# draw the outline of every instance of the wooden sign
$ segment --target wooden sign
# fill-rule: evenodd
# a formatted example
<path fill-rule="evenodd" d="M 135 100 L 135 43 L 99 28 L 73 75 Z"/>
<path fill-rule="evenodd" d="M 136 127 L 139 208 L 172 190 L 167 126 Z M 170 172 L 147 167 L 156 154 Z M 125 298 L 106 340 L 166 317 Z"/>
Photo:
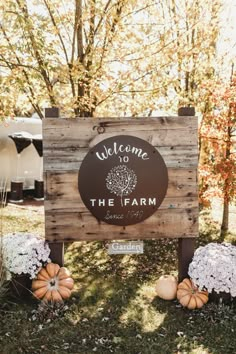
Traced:
<path fill-rule="evenodd" d="M 44 171 L 45 177 L 45 213 L 46 239 L 52 242 L 62 242 L 80 240 L 144 239 L 165 237 L 180 238 L 195 238 L 198 234 L 197 158 L 198 154 L 197 139 L 197 117 L 168 117 L 121 119 L 96 118 L 74 119 L 48 118 L 43 120 Z M 132 183 L 127 194 L 115 185 L 113 174 L 120 171 L 124 175 L 128 175 Z M 123 215 L 122 222 L 115 222 L 115 219 L 105 219 L 109 209 L 109 215 Z M 124 204 L 113 212 L 121 199 Z M 150 163 L 146 169 L 144 162 Z M 135 215 L 131 211 L 141 211 Z M 106 164 L 110 161 L 106 168 L 101 167 Z M 104 208 L 102 203 L 109 203 Z M 126 214 L 131 212 L 126 220 Z M 93 156 L 97 154 L 97 161 Z M 143 204 L 146 197 L 146 205 Z"/>
<path fill-rule="evenodd" d="M 168 177 L 167 168 L 163 159 L 157 150 L 149 143 L 139 138 L 127 135 L 117 135 L 117 136 L 106 139 L 99 143 L 90 150 L 82 162 L 79 172 L 79 190 L 82 200 L 88 209 L 99 221 L 103 221 L 109 224 L 124 226 L 140 223 L 152 215 L 158 208 L 161 204 L 166 194 L 168 183 Z"/>

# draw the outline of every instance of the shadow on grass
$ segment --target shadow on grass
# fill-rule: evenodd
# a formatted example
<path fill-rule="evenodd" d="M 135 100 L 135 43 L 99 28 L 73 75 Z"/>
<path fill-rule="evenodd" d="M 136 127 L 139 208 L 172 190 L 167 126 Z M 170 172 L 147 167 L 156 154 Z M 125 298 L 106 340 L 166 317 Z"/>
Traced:
<path fill-rule="evenodd" d="M 163 273 L 174 273 L 176 268 L 176 248 L 177 242 L 173 240 L 145 241 L 145 255 L 131 256 L 108 256 L 105 247 L 100 243 L 75 243 L 68 249 L 66 258 L 68 265 L 73 272 L 73 276 L 78 279 L 79 286 L 71 307 L 72 311 L 67 318 L 68 324 L 79 328 L 79 337 L 75 338 L 74 333 L 70 333 L 71 354 L 80 349 L 79 353 L 91 353 L 95 351 L 99 353 L 128 353 L 132 354 L 145 353 L 159 353 L 163 354 L 180 353 L 214 353 L 218 354 L 227 353 L 232 353 L 236 345 L 236 340 L 229 336 L 236 328 L 236 316 L 233 309 L 225 308 L 218 317 L 219 308 L 213 304 L 208 304 L 203 311 L 190 311 L 182 309 L 177 302 L 167 302 L 157 298 L 154 291 L 156 279 Z"/>
<path fill-rule="evenodd" d="M 108 256 L 105 242 L 77 242 L 67 246 L 65 255 L 67 267 L 71 270 L 76 283 L 76 288 L 72 298 L 68 301 L 69 308 L 64 316 L 54 321 L 40 323 L 29 321 L 29 311 L 34 307 L 30 305 L 21 307 L 19 312 L 1 314 L 2 325 L 0 331 L 1 350 L 3 354 L 13 353 L 36 354 L 46 353 L 55 354 L 73 353 L 82 354 L 90 354 L 94 353 L 105 354 L 109 353 L 126 354 L 181 354 L 188 353 L 201 354 L 205 353 L 224 354 L 235 353 L 236 339 L 234 334 L 236 330 L 236 314 L 234 309 L 227 307 L 220 307 L 214 304 L 207 304 L 202 310 L 194 311 L 185 310 L 175 301 L 167 302 L 156 297 L 155 290 L 155 282 L 164 273 L 177 275 L 177 240 L 145 240 L 145 253 L 141 255 L 120 255 Z M 219 242 L 217 231 L 217 225 L 211 224 L 202 230 L 201 235 L 198 241 L 198 245 L 214 241 Z"/>

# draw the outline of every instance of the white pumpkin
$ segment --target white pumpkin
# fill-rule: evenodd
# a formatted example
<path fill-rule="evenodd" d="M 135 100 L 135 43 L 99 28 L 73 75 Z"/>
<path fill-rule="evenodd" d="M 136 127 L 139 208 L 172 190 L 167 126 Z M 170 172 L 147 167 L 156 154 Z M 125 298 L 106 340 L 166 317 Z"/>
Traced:
<path fill-rule="evenodd" d="M 177 292 L 177 288 L 178 284 L 177 280 L 174 276 L 170 275 L 162 275 L 158 280 L 156 284 L 156 292 L 159 297 L 165 300 L 172 300 L 176 298 Z"/>

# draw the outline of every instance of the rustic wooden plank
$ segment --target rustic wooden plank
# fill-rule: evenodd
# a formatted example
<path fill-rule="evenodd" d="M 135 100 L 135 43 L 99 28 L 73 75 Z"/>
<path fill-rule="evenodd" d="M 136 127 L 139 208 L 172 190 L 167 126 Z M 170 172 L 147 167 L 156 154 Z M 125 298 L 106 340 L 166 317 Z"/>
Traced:
<path fill-rule="evenodd" d="M 74 132 L 68 131 L 68 135 L 64 136 L 64 133 L 62 133 L 61 137 L 57 131 L 53 131 L 52 135 L 47 137 L 45 145 L 45 150 L 49 147 L 53 148 L 57 148 L 62 146 L 71 148 L 75 150 L 79 148 L 87 147 L 91 148 L 97 144 L 105 139 L 119 135 L 128 135 L 137 137 L 142 139 L 154 146 L 165 146 L 192 145 L 196 146 L 197 142 L 196 134 L 194 130 L 189 130 L 185 128 L 176 130 L 164 130 L 161 132 L 153 127 L 151 131 L 135 131 L 135 127 L 133 127 L 133 131 L 122 131 L 110 132 L 106 131 L 104 134 L 100 134 L 93 132 L 85 132 L 82 136 L 82 133 L 79 135 Z"/>
<path fill-rule="evenodd" d="M 81 206 L 82 202 L 81 201 L 79 192 L 78 187 L 78 171 L 66 171 L 68 172 L 60 171 L 52 172 L 46 171 L 46 183 L 47 187 L 46 198 L 48 200 L 57 200 L 58 203 L 63 203 L 67 200 L 77 203 Z M 169 180 L 167 193 L 166 197 L 171 197 L 172 199 L 180 197 L 195 197 L 196 200 L 197 192 L 196 181 L 197 177 L 197 173 L 195 169 L 168 169 L 168 176 Z"/>
<path fill-rule="evenodd" d="M 123 134 L 126 135 L 135 136 L 144 140 L 151 144 L 153 146 L 174 146 L 183 145 L 181 146 L 189 145 L 193 145 L 195 146 L 197 142 L 196 133 L 194 129 L 185 129 L 187 128 L 178 129 L 162 130 L 161 132 L 153 125 L 152 130 L 146 131 L 135 131 L 135 130 L 127 132 L 128 131 L 123 131 Z M 112 132 L 106 131 L 105 133 L 96 135 L 93 139 L 89 141 L 89 147 L 91 148 L 102 141 L 107 138 L 113 137 L 122 133 L 120 132 Z"/>
<path fill-rule="evenodd" d="M 89 151 L 89 148 L 84 148 L 66 147 L 61 147 L 51 148 L 47 149 L 45 146 L 44 161 L 44 169 L 54 171 L 61 170 L 65 171 L 70 170 L 79 170 L 81 164 L 84 158 Z M 197 166 L 198 160 L 198 150 L 196 145 L 195 147 L 191 146 L 178 146 L 156 147 L 157 151 L 161 154 L 166 164 L 167 168 L 189 168 Z"/>
<path fill-rule="evenodd" d="M 67 136 L 66 132 L 70 131 L 74 132 L 76 127 L 81 133 L 85 133 L 91 130 L 96 132 L 98 127 L 104 127 L 105 129 L 109 128 L 112 132 L 116 132 L 119 130 L 132 131 L 134 125 L 136 131 L 143 130 L 149 131 L 153 129 L 154 124 L 158 130 L 186 128 L 189 129 L 196 129 L 198 125 L 198 118 L 195 116 L 183 116 L 180 118 L 177 116 L 164 116 L 162 117 L 153 117 L 123 118 L 99 118 L 95 117 L 89 118 L 61 118 L 58 120 L 53 118 L 49 118 L 43 121 L 43 127 L 45 134 L 50 134 L 54 135 L 53 131 L 57 131 L 61 132 L 65 136 Z"/>
<path fill-rule="evenodd" d="M 121 120 L 114 119 L 110 121 L 106 121 L 106 119 L 89 119 L 85 120 L 79 119 L 60 119 L 58 124 L 55 119 L 48 119 L 43 121 L 44 141 L 44 147 L 45 151 L 49 148 L 56 148 L 62 146 L 66 148 L 67 146 L 76 149 L 79 147 L 92 147 L 104 139 L 118 135 L 128 135 L 135 136 L 147 141 L 154 146 L 167 146 L 190 145 L 197 145 L 197 139 L 196 131 L 197 127 L 197 117 L 169 117 L 162 117 L 160 118 L 144 118 Z M 105 126 L 101 128 L 103 132 L 101 135 L 98 130 L 99 125 Z"/>
<path fill-rule="evenodd" d="M 46 228 L 46 239 L 52 242 L 57 242 L 64 241 L 69 242 L 77 240 L 102 240 L 125 239 L 145 239 L 167 237 L 173 238 L 186 237 L 196 237 L 198 233 L 198 208 L 194 208 L 190 209 L 160 209 L 150 217 L 141 223 L 124 227 L 106 224 L 102 222 L 97 221 L 88 211 L 83 213 L 70 212 L 68 213 L 48 211 L 45 218 Z"/>
<path fill-rule="evenodd" d="M 72 212 L 83 212 L 88 211 L 86 207 L 83 203 L 80 198 L 71 200 L 67 199 L 63 198 L 65 199 L 52 199 L 46 200 L 44 204 L 46 213 L 47 211 Z M 188 209 L 198 207 L 198 201 L 195 195 L 192 197 L 166 197 L 159 208 L 160 209 Z"/>
<path fill-rule="evenodd" d="M 57 243 L 49 242 L 50 252 L 50 257 L 51 261 L 60 265 L 61 266 L 65 265 L 64 264 L 64 244 L 63 242 Z M 50 107 L 52 108 L 45 108 L 45 118 L 51 117 L 58 118 L 59 118 L 60 114 L 59 108 L 55 107 Z M 45 178 L 45 173 L 44 176 Z"/>
<path fill-rule="evenodd" d="M 50 147 L 44 146 L 45 153 L 45 157 L 57 160 L 59 156 L 68 159 L 72 158 L 74 161 L 79 162 L 83 161 L 83 160 L 86 155 L 90 150 L 90 148 L 84 148 L 73 146 L 64 145 L 66 146 Z M 174 146 L 166 146 L 165 147 L 159 146 L 154 147 L 163 157 L 167 156 L 171 156 L 176 159 L 183 158 L 183 155 L 189 155 L 189 157 L 194 157 L 198 154 L 197 146 L 189 145 L 190 146 L 177 145 L 179 146 Z"/>
<path fill-rule="evenodd" d="M 43 121 L 44 143 L 44 169 L 46 181 L 46 198 L 45 202 L 46 220 L 46 238 L 52 242 L 80 240 L 126 239 L 170 237 L 182 237 L 191 238 L 198 235 L 197 172 L 197 117 L 161 117 L 160 118 L 114 119 L 107 118 L 97 119 L 92 118 L 80 119 L 49 119 Z M 97 144 L 105 139 L 117 135 L 128 135 L 138 137 L 152 144 L 161 154 L 168 168 L 169 181 L 167 194 L 160 208 L 150 217 L 141 223 L 125 227 L 116 226 L 97 221 L 86 208 L 81 200 L 78 188 L 78 174 L 81 163 L 90 149 Z"/>

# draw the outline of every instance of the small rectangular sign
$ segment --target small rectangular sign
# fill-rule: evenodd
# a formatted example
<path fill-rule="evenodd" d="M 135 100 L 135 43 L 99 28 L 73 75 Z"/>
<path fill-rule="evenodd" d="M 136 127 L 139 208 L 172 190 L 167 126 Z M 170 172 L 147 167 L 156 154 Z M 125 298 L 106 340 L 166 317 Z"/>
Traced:
<path fill-rule="evenodd" d="M 144 250 L 144 248 L 143 241 L 130 241 L 128 242 L 113 242 L 109 244 L 108 249 L 108 254 L 112 255 L 113 254 L 142 254 Z"/>

